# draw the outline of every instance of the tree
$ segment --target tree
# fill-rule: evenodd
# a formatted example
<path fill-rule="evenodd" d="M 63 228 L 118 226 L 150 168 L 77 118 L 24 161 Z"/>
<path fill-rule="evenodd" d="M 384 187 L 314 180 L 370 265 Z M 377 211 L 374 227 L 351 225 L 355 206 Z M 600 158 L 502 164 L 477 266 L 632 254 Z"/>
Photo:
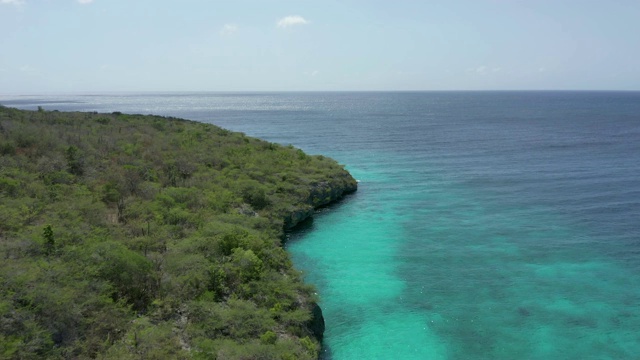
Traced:
<path fill-rule="evenodd" d="M 84 169 L 84 159 L 82 158 L 80 149 L 74 145 L 68 147 L 65 151 L 65 157 L 67 161 L 68 167 L 69 172 L 74 175 L 79 176 L 83 175 Z"/>
<path fill-rule="evenodd" d="M 46 255 L 48 255 L 52 254 L 55 249 L 55 240 L 53 231 L 51 225 L 46 225 L 43 230 L 44 246 L 44 250 Z"/>

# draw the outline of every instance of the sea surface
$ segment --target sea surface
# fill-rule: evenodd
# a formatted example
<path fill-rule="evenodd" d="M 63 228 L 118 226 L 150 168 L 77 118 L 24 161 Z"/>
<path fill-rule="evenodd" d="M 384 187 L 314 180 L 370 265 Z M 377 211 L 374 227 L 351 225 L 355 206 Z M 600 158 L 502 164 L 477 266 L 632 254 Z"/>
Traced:
<path fill-rule="evenodd" d="M 329 359 L 640 359 L 640 92 L 346 92 L 336 93 L 184 93 L 0 96 L 0 104 L 29 109 L 98 111 L 169 115 L 211 123 L 275 142 L 297 146 L 310 153 L 330 156 L 341 162 L 360 181 L 358 192 L 333 206 L 320 210 L 311 224 L 290 234 L 287 245 L 296 265 L 318 289 L 327 327 L 322 356 Z"/>

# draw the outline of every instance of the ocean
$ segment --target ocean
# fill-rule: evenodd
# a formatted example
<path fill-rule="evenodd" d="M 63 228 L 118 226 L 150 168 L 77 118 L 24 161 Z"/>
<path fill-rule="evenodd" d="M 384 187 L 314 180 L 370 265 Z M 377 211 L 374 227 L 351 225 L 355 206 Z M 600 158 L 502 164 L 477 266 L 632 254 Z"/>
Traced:
<path fill-rule="evenodd" d="M 379 92 L 293 93 L 175 93 L 0 96 L 0 104 L 27 109 L 97 111 L 168 115 L 205 122 L 336 159 L 359 180 L 359 191 L 333 206 L 319 210 L 312 222 L 288 235 L 287 247 L 296 266 L 318 290 L 327 326 L 323 351 L 324 359 L 635 359 L 640 355 L 640 92 Z"/>

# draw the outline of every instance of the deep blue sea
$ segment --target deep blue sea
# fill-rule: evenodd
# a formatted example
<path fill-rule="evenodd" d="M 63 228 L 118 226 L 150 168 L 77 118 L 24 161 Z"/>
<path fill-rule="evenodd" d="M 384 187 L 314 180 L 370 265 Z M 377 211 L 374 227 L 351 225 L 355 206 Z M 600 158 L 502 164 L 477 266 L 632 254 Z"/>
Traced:
<path fill-rule="evenodd" d="M 212 123 L 271 141 L 297 146 L 310 153 L 331 156 L 346 166 L 359 181 L 359 191 L 338 204 L 320 211 L 312 224 L 290 235 L 287 245 L 296 265 L 318 289 L 327 327 L 323 357 L 333 359 L 640 359 L 640 92 L 383 92 L 347 93 L 202 93 L 0 96 L 0 104 L 17 107 L 168 115 Z"/>

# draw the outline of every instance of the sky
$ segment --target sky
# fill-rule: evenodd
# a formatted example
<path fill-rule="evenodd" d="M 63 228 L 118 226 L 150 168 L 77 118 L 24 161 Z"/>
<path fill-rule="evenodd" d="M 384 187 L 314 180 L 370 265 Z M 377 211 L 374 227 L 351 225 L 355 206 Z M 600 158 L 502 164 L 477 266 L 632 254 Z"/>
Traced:
<path fill-rule="evenodd" d="M 166 91 L 401 91 L 424 90 L 640 90 L 640 0 L 445 0 L 227 0 L 0 0 L 0 94 Z"/>

